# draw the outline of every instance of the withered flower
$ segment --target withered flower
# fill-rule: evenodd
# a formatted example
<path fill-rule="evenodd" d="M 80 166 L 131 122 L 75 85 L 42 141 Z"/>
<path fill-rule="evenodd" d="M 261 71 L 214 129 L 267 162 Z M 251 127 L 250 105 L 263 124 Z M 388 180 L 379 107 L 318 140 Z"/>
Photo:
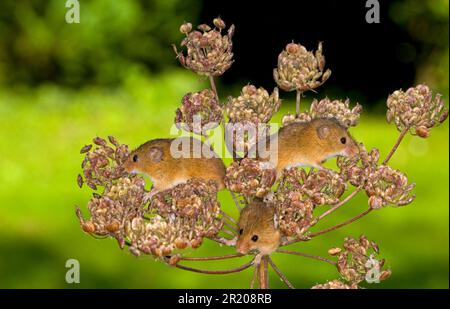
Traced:
<path fill-rule="evenodd" d="M 409 184 L 408 179 L 404 174 L 399 171 L 392 169 L 391 167 L 382 165 L 378 167 L 375 171 L 369 174 L 366 184 L 364 187 L 368 196 L 370 197 L 369 204 L 372 208 L 379 208 L 386 205 L 392 205 L 403 206 L 409 204 L 415 199 L 415 195 L 411 193 L 415 186 L 415 184 Z"/>
<path fill-rule="evenodd" d="M 401 90 L 397 90 L 388 97 L 387 102 L 387 120 L 389 123 L 393 121 L 396 125 L 399 131 L 403 131 L 405 128 L 410 129 L 415 128 L 415 133 L 421 137 L 427 137 L 429 129 L 442 123 L 448 118 L 448 110 L 445 106 L 440 94 L 437 94 L 434 99 L 431 91 L 427 85 L 420 84 L 415 87 L 411 87 L 405 92 Z"/>
<path fill-rule="evenodd" d="M 259 161 L 249 158 L 245 158 L 238 162 L 234 162 L 226 169 L 225 184 L 228 189 L 234 192 L 239 193 L 247 197 L 263 197 L 270 192 L 271 188 L 275 181 L 276 177 L 276 172 L 274 168 L 266 167 Z"/>
<path fill-rule="evenodd" d="M 375 242 L 369 240 L 362 234 L 358 240 L 350 237 L 345 238 L 343 247 L 337 255 L 337 268 L 342 277 L 350 284 L 357 284 L 366 279 L 366 276 L 373 277 L 374 282 L 381 281 L 387 279 L 390 274 L 390 270 L 382 270 L 384 264 L 384 260 L 376 260 L 375 258 L 378 253 L 378 247 Z"/>
<path fill-rule="evenodd" d="M 326 98 L 319 101 L 316 99 L 314 99 L 310 107 L 309 112 L 300 113 L 297 118 L 295 115 L 287 114 L 282 119 L 283 126 L 293 122 L 307 122 L 313 120 L 311 119 L 323 118 L 327 119 L 331 118 L 336 119 L 339 123 L 345 127 L 356 126 L 359 120 L 360 115 L 362 111 L 362 106 L 357 103 L 353 108 L 350 108 L 350 103 L 349 99 L 344 101 L 340 100 L 331 100 Z"/>
<path fill-rule="evenodd" d="M 235 153 L 243 153 L 245 157 L 256 157 L 258 147 L 263 143 L 267 141 L 267 139 L 270 135 L 270 125 L 265 123 L 256 123 L 249 121 L 245 120 L 237 123 L 230 122 L 226 124 L 225 129 L 225 140 L 227 147 L 229 150 L 233 149 Z M 264 150 L 268 149 L 266 147 Z"/>
<path fill-rule="evenodd" d="M 199 180 L 193 179 L 185 183 L 180 184 L 171 189 L 166 190 L 156 194 L 152 200 L 145 218 L 136 218 L 128 224 L 127 236 L 130 240 L 131 245 L 130 250 L 133 254 L 138 255 L 142 252 L 146 254 L 151 254 L 157 257 L 162 257 L 170 254 L 176 249 L 181 250 L 189 247 L 194 248 L 198 248 L 202 243 L 204 237 L 213 237 L 217 235 L 221 229 L 223 224 L 220 214 L 220 205 L 216 197 L 217 193 L 217 186 L 213 181 L 207 182 Z"/>
<path fill-rule="evenodd" d="M 181 64 L 188 69 L 202 75 L 221 76 L 233 63 L 232 42 L 232 38 L 234 31 L 234 24 L 229 28 L 227 34 L 222 34 L 222 30 L 226 27 L 222 19 L 216 18 L 214 21 L 215 29 L 205 24 L 199 25 L 197 30 L 192 31 L 192 25 L 188 23 L 183 24 L 179 30 L 187 36 L 181 42 L 181 47 L 186 47 L 187 53 L 179 52 L 174 45 L 173 47 Z"/>
<path fill-rule="evenodd" d="M 227 113 L 232 123 L 247 121 L 255 123 L 267 123 L 278 110 L 280 108 L 281 102 L 278 95 L 278 90 L 276 87 L 271 95 L 262 87 L 258 88 L 252 85 L 247 85 L 242 88 L 241 95 L 235 98 L 230 97 L 226 106 Z"/>
<path fill-rule="evenodd" d="M 222 108 L 217 101 L 215 94 L 211 89 L 205 89 L 196 93 L 187 93 L 182 99 L 182 106 L 176 110 L 175 124 L 180 128 L 181 128 L 188 132 L 193 132 L 197 134 L 205 134 L 205 132 L 218 126 L 222 120 L 223 116 L 223 112 Z"/>
<path fill-rule="evenodd" d="M 349 284 L 343 282 L 339 280 L 331 280 L 333 281 L 329 281 L 323 284 L 318 284 L 312 287 L 312 289 L 357 289 L 359 288 L 357 284 L 353 283 Z"/>
<path fill-rule="evenodd" d="M 280 88 L 286 91 L 291 91 L 296 90 L 303 92 L 317 88 L 327 80 L 331 74 L 331 72 L 328 68 L 324 73 L 325 59 L 322 53 L 322 43 L 319 43 L 317 51 L 315 53 L 307 51 L 305 47 L 299 44 L 291 43 L 278 55 L 278 67 L 273 71 L 274 79 Z"/>
<path fill-rule="evenodd" d="M 327 169 L 319 170 L 308 173 L 303 169 L 295 168 L 291 168 L 283 171 L 277 190 L 277 192 L 287 192 L 294 190 L 308 196 L 311 200 L 314 206 L 335 204 L 335 203 L 339 202 L 339 199 L 345 191 L 346 187 L 345 181 L 339 174 Z"/>
<path fill-rule="evenodd" d="M 367 151 L 362 143 L 358 144 L 359 150 L 358 156 L 350 157 L 337 157 L 337 165 L 339 168 L 341 177 L 346 181 L 350 182 L 353 186 L 358 187 L 363 186 L 366 182 L 370 174 L 376 171 L 378 166 L 379 154 L 378 149 L 374 148 L 369 152 Z"/>
<path fill-rule="evenodd" d="M 137 217 L 141 217 L 145 212 L 143 207 L 145 190 L 143 178 L 137 176 L 130 178 L 126 177 L 118 179 L 116 183 L 110 187 L 106 187 L 105 192 L 101 195 L 96 194 L 89 202 L 87 207 L 91 217 L 86 221 L 83 217 L 80 209 L 77 207 L 77 215 L 80 221 L 81 228 L 87 233 L 100 236 L 111 236 L 117 239 L 122 248 L 124 245 L 125 228 L 128 222 Z"/>
<path fill-rule="evenodd" d="M 93 190 L 97 190 L 97 186 L 109 186 L 113 184 L 115 180 L 128 175 L 122 166 L 129 154 L 128 145 L 119 144 L 115 138 L 111 136 L 108 136 L 109 141 L 112 146 L 109 146 L 107 141 L 99 137 L 93 138 L 94 147 L 91 145 L 87 145 L 82 148 L 80 152 L 86 155 L 82 163 L 84 179 L 80 174 L 77 180 L 80 188 L 84 181 Z"/>

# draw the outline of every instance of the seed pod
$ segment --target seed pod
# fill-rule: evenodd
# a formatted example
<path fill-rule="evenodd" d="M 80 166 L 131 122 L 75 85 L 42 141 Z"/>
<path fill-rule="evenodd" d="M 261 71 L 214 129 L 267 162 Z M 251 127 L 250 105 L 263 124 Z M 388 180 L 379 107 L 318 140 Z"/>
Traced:
<path fill-rule="evenodd" d="M 421 127 L 416 128 L 416 133 L 419 137 L 423 138 L 427 138 L 429 136 L 429 132 L 428 128 L 424 126 L 419 126 Z"/>
<path fill-rule="evenodd" d="M 333 248 L 332 248 L 328 250 L 328 254 L 334 256 L 338 255 L 342 250 L 341 248 L 337 247 Z"/>
<path fill-rule="evenodd" d="M 86 145 L 81 148 L 80 152 L 81 154 L 86 153 L 91 150 L 92 146 L 91 144 L 87 145 Z"/>

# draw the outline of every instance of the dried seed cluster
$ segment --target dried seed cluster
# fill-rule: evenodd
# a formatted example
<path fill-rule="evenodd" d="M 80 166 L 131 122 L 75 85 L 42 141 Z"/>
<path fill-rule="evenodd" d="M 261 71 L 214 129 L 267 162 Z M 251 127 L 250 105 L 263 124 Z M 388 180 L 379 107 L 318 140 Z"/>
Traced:
<path fill-rule="evenodd" d="M 280 88 L 286 91 L 290 91 L 297 90 L 303 92 L 317 88 L 327 80 L 331 74 L 331 72 L 328 68 L 324 73 L 325 59 L 322 53 L 322 45 L 320 42 L 317 50 L 315 53 L 307 51 L 305 47 L 299 44 L 291 43 L 278 55 L 278 65 L 273 74 L 276 82 Z"/>
<path fill-rule="evenodd" d="M 117 180 L 116 184 L 106 188 L 102 196 L 97 194 L 89 201 L 87 208 L 90 214 L 90 219 L 86 221 L 83 217 L 80 209 L 77 207 L 77 214 L 79 218 L 81 227 L 86 233 L 101 236 L 111 236 L 117 239 L 121 248 L 125 245 L 125 229 L 128 223 L 135 218 L 143 216 L 144 213 L 143 202 L 145 192 L 144 187 L 145 183 L 142 177 L 133 177 L 131 178 L 125 177 Z"/>
<path fill-rule="evenodd" d="M 109 141 L 112 146 L 109 146 L 107 141 L 103 138 L 97 137 L 93 139 L 94 146 L 91 144 L 84 146 L 79 153 L 85 154 L 85 158 L 82 162 L 82 166 L 84 178 L 80 175 L 78 175 L 78 184 L 81 188 L 84 182 L 93 190 L 97 190 L 97 186 L 101 186 L 104 187 L 109 186 L 116 180 L 122 177 L 127 177 L 127 172 L 122 167 L 122 166 L 129 154 L 128 145 L 119 144 L 115 138 L 111 136 L 108 136 Z"/>
<path fill-rule="evenodd" d="M 313 215 L 313 211 L 316 206 L 328 204 L 334 204 L 338 202 L 340 197 L 345 191 L 346 186 L 345 182 L 340 175 L 330 170 L 326 170 L 314 171 L 308 174 L 304 169 L 292 168 L 284 171 L 272 201 L 276 209 L 280 230 L 284 236 L 303 235 L 315 222 Z"/>
<path fill-rule="evenodd" d="M 282 119 L 283 126 L 293 122 L 307 122 L 317 118 L 333 118 L 339 121 L 339 123 L 345 127 L 356 126 L 359 120 L 362 110 L 362 106 L 357 103 L 353 108 L 350 108 L 350 100 L 348 99 L 344 101 L 340 100 L 331 100 L 326 98 L 319 101 L 316 99 L 314 99 L 310 107 L 309 112 L 300 113 L 297 118 L 295 115 L 287 114 Z"/>
<path fill-rule="evenodd" d="M 181 46 L 187 48 L 187 54 L 178 51 L 174 45 L 174 50 L 180 62 L 185 68 L 202 75 L 220 76 L 233 64 L 232 41 L 232 37 L 234 33 L 234 24 L 229 28 L 227 34 L 222 34 L 222 31 L 226 26 L 222 19 L 216 18 L 213 22 L 215 27 L 213 28 L 205 24 L 199 25 L 196 30 L 192 31 L 192 24 L 186 23 L 181 26 L 180 31 L 187 36 L 181 41 Z"/>
<path fill-rule="evenodd" d="M 223 117 L 223 111 L 217 100 L 214 92 L 208 88 L 196 93 L 187 93 L 182 99 L 182 106 L 176 110 L 175 124 L 180 128 L 181 128 L 188 132 L 193 132 L 197 134 L 204 134 L 208 130 L 213 129 L 219 125 Z"/>
<path fill-rule="evenodd" d="M 329 250 L 329 254 L 337 257 L 337 267 L 338 271 L 347 284 L 351 285 L 355 285 L 365 280 L 368 272 L 376 266 L 370 263 L 369 259 L 375 259 L 379 252 L 378 245 L 374 242 L 369 240 L 362 234 L 358 240 L 350 237 L 345 238 L 343 248 L 333 248 Z M 384 259 L 378 261 L 378 277 L 377 279 L 381 281 L 386 279 L 390 276 L 391 272 L 390 270 L 382 270 L 385 262 Z"/>
<path fill-rule="evenodd" d="M 242 88 L 241 95 L 235 98 L 230 97 L 226 106 L 226 110 L 231 122 L 234 123 L 245 121 L 249 121 L 255 123 L 267 123 L 278 110 L 281 104 L 278 93 L 278 89 L 276 87 L 271 95 L 262 87 L 258 88 L 252 85 L 247 85 Z"/>
<path fill-rule="evenodd" d="M 329 281 L 323 284 L 318 284 L 312 287 L 312 289 L 358 289 L 358 285 L 353 283 L 351 284 L 347 284 L 339 280 L 331 280 L 333 281 Z"/>
<path fill-rule="evenodd" d="M 267 140 L 267 138 L 270 134 L 270 124 L 260 123 L 256 124 L 250 121 L 242 121 L 236 124 L 228 123 L 225 128 L 225 136 L 226 142 L 229 148 L 233 148 L 237 152 L 243 152 L 246 158 L 251 150 L 255 150 L 257 145 L 263 141 Z"/>
<path fill-rule="evenodd" d="M 385 165 L 378 165 L 379 153 L 378 149 L 372 149 L 369 154 L 361 143 L 359 155 L 353 158 L 338 158 L 337 164 L 340 169 L 340 174 L 345 180 L 350 182 L 354 186 L 363 188 L 369 197 L 369 206 L 375 210 L 387 205 L 394 205 L 401 206 L 409 204 L 415 199 L 415 195 L 411 194 L 416 184 L 409 184 L 408 179 L 404 174 Z"/>
<path fill-rule="evenodd" d="M 240 162 L 236 161 L 231 164 L 226 170 L 225 183 L 226 187 L 231 191 L 239 193 L 248 198 L 251 197 L 263 197 L 270 192 L 271 188 L 275 181 L 276 177 L 276 172 L 274 168 L 264 167 L 262 163 L 256 160 L 248 158 L 244 158 Z"/>
<path fill-rule="evenodd" d="M 370 174 L 367 180 L 365 187 L 366 192 L 369 197 L 369 204 L 372 208 L 377 209 L 387 205 L 392 205 L 403 206 L 409 204 L 415 199 L 415 195 L 411 193 L 415 186 L 415 184 L 409 184 L 408 179 L 404 174 L 397 170 L 392 169 L 391 167 L 382 165 L 377 168 L 377 170 Z"/>
<path fill-rule="evenodd" d="M 446 109 L 440 94 L 437 94 L 434 99 L 431 91 L 427 85 L 420 84 L 415 87 L 411 87 L 405 92 L 401 90 L 397 90 L 388 97 L 387 102 L 387 120 L 389 123 L 393 121 L 397 127 L 399 131 L 401 131 L 406 128 L 410 129 L 415 128 L 415 133 L 421 137 L 427 137 L 429 133 L 429 129 L 445 121 L 448 116 L 448 109 Z"/>

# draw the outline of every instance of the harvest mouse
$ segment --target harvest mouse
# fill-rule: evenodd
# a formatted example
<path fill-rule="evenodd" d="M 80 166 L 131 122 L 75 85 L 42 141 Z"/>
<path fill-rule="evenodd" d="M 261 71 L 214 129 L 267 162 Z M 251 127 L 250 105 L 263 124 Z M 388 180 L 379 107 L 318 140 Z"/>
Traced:
<path fill-rule="evenodd" d="M 292 123 L 281 128 L 278 133 L 270 136 L 270 143 L 278 143 L 278 149 L 274 149 L 270 150 L 260 157 L 261 161 L 269 161 L 271 166 L 275 167 L 277 172 L 277 178 L 281 175 L 282 171 L 287 168 L 302 166 L 309 166 L 321 169 L 323 162 L 330 158 L 337 156 L 353 156 L 358 154 L 359 150 L 358 146 L 345 127 L 340 124 L 336 119 L 314 119 L 307 122 L 302 122 Z"/>
<path fill-rule="evenodd" d="M 196 139 L 187 137 L 182 137 L 175 139 L 156 139 L 148 141 L 140 146 L 130 154 L 124 164 L 125 170 L 130 173 L 143 173 L 150 177 L 153 185 L 152 189 L 147 198 L 149 198 L 156 193 L 170 188 L 178 184 L 183 183 L 190 179 L 195 178 L 206 180 L 214 180 L 217 184 L 219 190 L 224 188 L 225 167 L 222 161 L 207 145 Z M 201 151 L 195 148 L 194 143 L 201 146 Z M 196 149 L 197 151 L 194 155 Z"/>
<path fill-rule="evenodd" d="M 237 251 L 242 254 L 247 254 L 251 251 L 258 251 L 261 255 L 266 255 L 271 253 L 279 247 L 281 235 L 278 229 L 276 229 L 274 219 L 275 211 L 273 207 L 266 204 L 259 199 L 254 199 L 249 205 L 242 209 L 238 223 L 239 235 L 236 244 Z"/>

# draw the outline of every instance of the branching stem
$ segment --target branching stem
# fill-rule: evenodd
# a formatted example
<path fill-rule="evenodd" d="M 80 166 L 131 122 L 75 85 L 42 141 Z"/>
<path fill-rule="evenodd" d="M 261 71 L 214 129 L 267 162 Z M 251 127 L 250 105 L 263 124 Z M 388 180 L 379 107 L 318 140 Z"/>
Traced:
<path fill-rule="evenodd" d="M 296 117 L 298 117 L 300 113 L 300 105 L 302 92 L 298 90 L 296 92 Z"/>
<path fill-rule="evenodd" d="M 309 254 L 305 253 L 297 252 L 295 251 L 278 249 L 276 252 L 280 253 L 296 255 L 310 258 L 322 261 L 330 264 L 334 266 L 336 265 L 336 262 L 330 260 L 322 257 Z"/>
<path fill-rule="evenodd" d="M 397 149 L 407 132 L 408 132 L 409 128 L 407 127 L 401 131 L 401 132 L 396 142 L 385 159 L 384 160 L 382 164 L 383 165 L 387 164 Z"/>
<path fill-rule="evenodd" d="M 352 199 L 355 196 L 362 190 L 362 187 L 358 187 L 349 195 L 347 197 L 336 204 L 331 208 L 322 214 L 318 217 L 318 221 L 319 221 L 330 214 L 335 211 L 342 206 Z"/>
<path fill-rule="evenodd" d="M 269 256 L 268 261 L 269 263 L 274 270 L 283 282 L 291 289 L 295 289 L 295 288 L 290 282 L 287 278 L 275 264 Z"/>
<path fill-rule="evenodd" d="M 178 264 L 175 264 L 174 266 L 181 269 L 193 272 L 201 273 L 206 274 L 218 274 L 216 275 L 234 273 L 242 271 L 250 267 L 253 263 L 253 258 L 252 260 L 238 267 L 224 270 L 211 270 L 194 268 Z"/>
<path fill-rule="evenodd" d="M 229 259 L 238 257 L 242 257 L 243 255 L 239 253 L 235 253 L 237 254 L 231 254 L 220 256 L 201 257 L 181 257 L 180 260 L 191 261 L 203 261 L 220 260 Z"/>
<path fill-rule="evenodd" d="M 261 262 L 258 264 L 259 282 L 259 288 L 262 289 L 267 289 L 269 288 L 268 281 L 268 256 L 264 256 L 261 258 Z"/>

